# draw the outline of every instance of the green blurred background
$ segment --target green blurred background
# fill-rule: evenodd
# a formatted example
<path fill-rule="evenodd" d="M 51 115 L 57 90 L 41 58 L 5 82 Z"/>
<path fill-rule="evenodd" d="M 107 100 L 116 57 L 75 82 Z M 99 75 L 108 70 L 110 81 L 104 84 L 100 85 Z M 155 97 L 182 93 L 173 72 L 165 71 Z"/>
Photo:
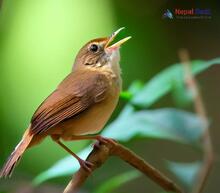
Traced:
<path fill-rule="evenodd" d="M 177 53 L 180 48 L 187 48 L 192 59 L 208 59 L 220 56 L 219 47 L 220 21 L 220 3 L 216 1 L 196 1 L 192 2 L 154 1 L 92 0 L 94 1 L 84 0 L 79 1 L 71 0 L 4 0 L 1 4 L 0 17 L 0 84 L 1 88 L 0 103 L 1 110 L 0 115 L 0 166 L 5 160 L 21 137 L 24 130 L 28 125 L 34 111 L 40 103 L 70 71 L 76 54 L 80 47 L 90 39 L 107 36 L 120 27 L 126 26 L 126 30 L 122 34 L 122 36 L 132 35 L 132 39 L 121 48 L 121 66 L 123 71 L 124 89 L 128 87 L 133 80 L 147 81 L 162 69 L 179 61 Z M 27 152 L 16 170 L 12 179 L 0 182 L 0 191 L 13 192 L 60 192 L 69 180 L 65 178 L 52 180 L 34 190 L 30 185 L 32 178 L 67 154 L 48 138 L 40 145 Z M 157 142 L 144 141 L 132 141 L 129 146 L 159 168 L 164 169 L 159 160 L 165 159 L 182 160 L 187 159 L 194 159 L 197 155 L 188 148 L 163 141 Z M 215 149 L 218 155 L 220 143 L 218 139 L 220 132 L 218 128 L 219 122 L 219 104 L 220 92 L 217 85 L 220 80 L 220 67 L 216 66 L 199 76 L 199 80 L 209 114 L 212 120 L 211 133 L 213 137 Z M 201 20 L 162 20 L 162 13 L 168 8 L 192 8 L 211 8 L 213 18 Z M 138 186 L 141 192 L 152 191 L 158 188 L 143 177 L 141 180 L 135 181 L 120 189 L 120 192 L 134 192 Z M 217 155 L 216 163 L 205 192 L 218 192 L 218 182 L 217 178 L 220 174 L 220 166 Z M 103 178 L 105 169 L 98 172 L 98 178 L 95 174 L 86 186 L 92 188 Z M 154 107 L 173 106 L 172 97 L 168 96 Z M 86 142 L 75 142 L 70 145 L 75 152 L 85 146 Z M 118 163 L 111 161 L 105 167 L 113 172 L 118 170 L 110 163 Z M 124 104 L 120 103 L 118 111 Z M 120 167 L 125 167 L 120 162 Z M 117 110 L 113 116 L 117 115 Z"/>

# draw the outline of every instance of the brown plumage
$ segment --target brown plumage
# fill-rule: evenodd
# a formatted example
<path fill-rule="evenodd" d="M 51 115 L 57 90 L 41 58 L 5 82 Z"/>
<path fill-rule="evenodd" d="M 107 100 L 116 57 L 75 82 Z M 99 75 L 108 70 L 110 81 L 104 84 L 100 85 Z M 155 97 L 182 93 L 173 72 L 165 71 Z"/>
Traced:
<path fill-rule="evenodd" d="M 107 140 L 99 136 L 86 136 L 86 134 L 93 134 L 98 132 L 102 129 L 112 113 L 117 104 L 121 87 L 121 83 L 119 61 L 119 46 L 130 38 L 125 38 L 111 46 L 109 45 L 121 28 L 108 38 L 102 38 L 93 40 L 87 43 L 79 52 L 76 58 L 73 70 L 59 85 L 54 92 L 47 97 L 35 112 L 31 120 L 30 125 L 24 134 L 22 139 L 8 159 L 0 173 L 0 177 L 5 177 L 10 176 L 16 164 L 20 159 L 26 149 L 40 143 L 46 136 L 51 136 L 54 141 L 71 154 L 79 161 L 80 165 L 89 171 L 91 166 L 91 164 L 82 160 L 70 150 L 60 141 L 61 139 L 65 140 L 88 139 Z"/>
<path fill-rule="evenodd" d="M 68 119 L 81 113 L 96 103 L 100 102 L 105 99 L 109 88 L 109 81 L 106 75 L 97 71 L 83 71 L 79 70 L 75 72 L 73 72 L 68 76 L 49 97 L 44 101 L 34 114 L 34 115 L 31 121 L 31 133 L 36 134 L 42 133 L 46 131 L 50 128 L 58 124 L 63 121 Z"/>
<path fill-rule="evenodd" d="M 29 127 L 24 134 L 21 141 L 19 143 L 16 147 L 14 151 L 12 152 L 4 166 L 0 174 L 0 177 L 10 177 L 13 171 L 13 170 L 17 163 L 20 159 L 22 155 L 30 143 L 33 137 L 33 135 L 31 135 L 29 131 Z"/>

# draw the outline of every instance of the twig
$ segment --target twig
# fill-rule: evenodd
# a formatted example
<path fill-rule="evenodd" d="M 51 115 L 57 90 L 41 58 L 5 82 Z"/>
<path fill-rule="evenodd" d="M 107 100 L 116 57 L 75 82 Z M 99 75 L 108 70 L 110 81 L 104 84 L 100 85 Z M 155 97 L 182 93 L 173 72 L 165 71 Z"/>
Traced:
<path fill-rule="evenodd" d="M 208 125 L 208 121 L 207 114 L 203 100 L 196 80 L 192 73 L 191 69 L 191 65 L 188 52 L 184 49 L 183 49 L 179 51 L 180 62 L 181 61 L 184 67 L 185 73 L 185 81 L 188 88 L 192 93 L 194 97 L 194 107 L 196 112 L 199 117 L 203 120 L 204 124 Z M 204 133 L 203 138 L 202 137 L 204 155 L 203 160 L 203 166 L 200 171 L 198 177 L 197 182 L 194 187 L 192 192 L 195 193 L 201 193 L 203 189 L 208 176 L 211 170 L 213 163 L 214 159 L 214 155 L 210 136 L 209 129 L 207 128 Z"/>
<path fill-rule="evenodd" d="M 116 156 L 120 158 L 134 167 L 145 175 L 151 179 L 165 190 L 171 192 L 179 193 L 183 193 L 179 187 L 173 182 L 153 167 L 148 163 L 147 163 L 133 152 L 120 144 L 117 143 L 113 144 L 107 143 L 109 144 L 101 144 L 99 148 L 94 148 L 87 158 L 86 160 L 94 164 L 92 168 L 92 172 L 96 169 L 103 165 L 107 159 L 111 156 Z M 82 168 L 80 168 L 76 174 L 73 177 L 64 191 L 64 193 L 76 193 L 86 180 L 91 174 L 86 171 Z"/>

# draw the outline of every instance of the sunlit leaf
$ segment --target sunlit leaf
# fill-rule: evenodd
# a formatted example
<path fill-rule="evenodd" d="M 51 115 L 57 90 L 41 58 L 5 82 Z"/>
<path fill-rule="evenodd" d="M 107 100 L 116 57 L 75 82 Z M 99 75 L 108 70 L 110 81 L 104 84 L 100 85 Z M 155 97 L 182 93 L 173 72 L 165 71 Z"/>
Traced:
<path fill-rule="evenodd" d="M 47 170 L 36 177 L 33 182 L 34 185 L 37 185 L 49 179 L 59 176 L 71 175 L 79 169 L 79 165 L 78 161 L 71 156 L 68 156 L 63 159 L 59 161 L 53 166 Z M 92 147 L 88 147 L 86 148 L 78 154 L 82 159 L 86 159 L 86 158 L 91 151 L 92 151 Z"/>
<path fill-rule="evenodd" d="M 130 101 L 135 94 L 136 94 L 143 88 L 144 84 L 140 81 L 137 80 L 133 82 L 130 86 L 128 90 L 129 91 L 122 91 L 120 94 L 120 98 L 124 99 L 129 101 L 129 99 Z"/>
<path fill-rule="evenodd" d="M 133 95 L 135 95 L 139 92 L 140 92 L 144 85 L 144 83 L 138 80 L 137 80 L 133 82 L 132 83 L 129 87 L 128 91 Z"/>
<path fill-rule="evenodd" d="M 162 139 L 166 139 L 175 141 L 183 143 L 195 144 L 199 143 L 202 135 L 206 127 L 199 117 L 192 113 L 187 112 L 180 110 L 169 108 L 164 108 L 166 109 L 140 111 L 131 113 L 126 116 L 117 119 L 108 126 L 106 128 L 102 133 L 102 135 L 108 137 L 113 138 L 117 140 L 125 142 L 130 140 L 135 137 L 144 137 Z"/>
<path fill-rule="evenodd" d="M 194 97 L 192 91 L 187 88 L 186 87 L 183 82 L 179 79 L 178 79 L 174 81 L 173 80 L 172 91 L 173 98 L 175 102 L 178 106 L 183 106 L 183 107 L 188 105 L 193 101 Z"/>
<path fill-rule="evenodd" d="M 123 91 L 120 93 L 120 97 L 121 99 L 130 100 L 131 99 L 133 95 L 131 93 L 127 91 Z"/>
<path fill-rule="evenodd" d="M 176 64 L 167 68 L 155 76 L 149 81 L 146 84 L 142 90 L 142 91 L 133 97 L 132 102 L 134 104 L 143 107 L 148 107 L 153 104 L 157 101 L 163 96 L 165 95 L 172 90 L 172 85 L 175 80 L 179 80 L 183 81 L 184 73 L 182 64 Z M 205 61 L 200 60 L 192 61 L 192 71 L 195 75 L 207 69 L 211 66 L 215 64 L 220 64 L 220 58 L 216 58 L 216 59 Z"/>
<path fill-rule="evenodd" d="M 142 174 L 137 171 L 128 171 L 130 172 L 126 172 L 122 174 L 120 174 L 111 178 L 106 181 L 93 192 L 96 193 L 110 193 L 115 192 L 113 191 L 126 183 L 128 183 L 128 182 L 133 180 L 137 178 Z"/>
<path fill-rule="evenodd" d="M 190 189 L 194 184 L 197 176 L 199 172 L 201 166 L 201 162 L 197 161 L 198 162 L 186 163 L 179 163 L 167 161 L 167 166 L 172 173 L 186 186 Z"/>

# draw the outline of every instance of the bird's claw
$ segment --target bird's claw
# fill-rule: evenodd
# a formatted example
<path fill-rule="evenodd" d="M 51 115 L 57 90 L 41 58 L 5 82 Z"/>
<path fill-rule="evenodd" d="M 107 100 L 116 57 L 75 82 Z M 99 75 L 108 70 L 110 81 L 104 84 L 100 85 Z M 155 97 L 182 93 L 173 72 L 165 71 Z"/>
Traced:
<path fill-rule="evenodd" d="M 117 142 L 113 139 L 109 138 L 106 138 L 101 136 L 97 136 L 97 138 L 98 142 L 95 144 L 93 145 L 96 147 L 100 147 L 100 143 L 107 144 L 116 145 Z"/>
<path fill-rule="evenodd" d="M 100 141 L 96 141 L 93 145 L 93 148 L 98 149 L 100 149 L 100 144 L 101 146 Z"/>
<path fill-rule="evenodd" d="M 94 165 L 94 164 L 88 161 L 80 160 L 79 162 L 81 167 L 85 170 L 90 173 L 92 172 L 92 168 Z"/>

